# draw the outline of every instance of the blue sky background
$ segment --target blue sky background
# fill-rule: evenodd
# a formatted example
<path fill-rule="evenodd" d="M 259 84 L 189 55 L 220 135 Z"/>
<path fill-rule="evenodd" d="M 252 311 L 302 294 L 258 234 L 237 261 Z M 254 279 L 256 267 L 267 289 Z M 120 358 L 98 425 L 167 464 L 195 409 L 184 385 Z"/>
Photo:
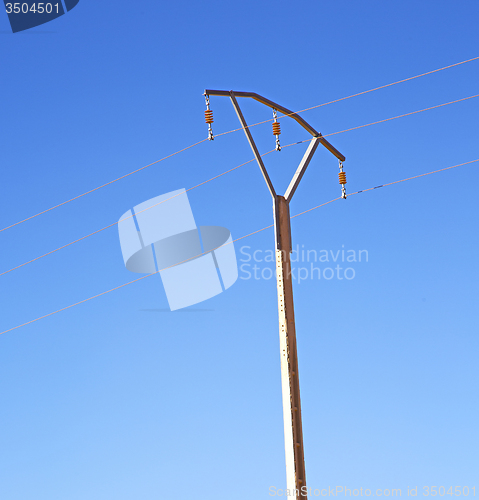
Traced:
<path fill-rule="evenodd" d="M 478 56 L 478 1 L 251 2 L 81 2 L 71 12 L 46 25 L 11 35 L 7 15 L 0 15 L 2 86 L 1 227 L 7 226 L 205 138 L 203 89 L 211 88 L 255 91 L 295 111 Z M 203 499 L 269 498 L 268 487 L 285 488 L 285 476 L 276 290 L 275 280 L 241 279 L 225 293 L 187 310 L 170 313 L 159 276 L 154 276 L 0 337 L 0 497 L 10 500 Z M 475 486 L 479 496 L 478 369 L 477 163 L 338 201 L 292 220 L 293 243 L 312 250 L 368 250 L 368 262 L 354 263 L 354 280 L 308 280 L 294 285 L 307 479 L 310 487 L 395 488 L 434 486 Z M 132 206 L 169 191 L 193 186 L 253 157 L 242 131 L 203 144 L 47 214 L 0 233 L 1 272 L 114 222 Z M 472 100 L 331 137 L 331 142 L 346 156 L 347 188 L 351 192 L 478 158 L 478 99 Z M 115 227 L 0 278 L 1 330 L 7 329 L 139 277 L 125 270 Z M 475 61 L 406 83 L 303 113 L 323 135 L 479 93 L 479 62 Z M 235 239 L 272 223 L 271 199 L 257 166 L 252 163 L 188 193 L 197 224 L 226 226 Z M 339 196 L 337 160 L 322 147 L 316 154 L 291 205 L 292 215 Z M 302 144 L 270 155 L 264 160 L 279 191 L 284 189 L 306 147 Z M 239 126 L 228 98 L 212 98 L 216 134 Z M 272 228 L 238 242 L 235 249 L 250 252 L 274 248 Z M 253 101 L 240 101 L 249 123 L 271 118 L 270 110 Z M 270 123 L 253 128 L 261 153 L 275 148 Z M 308 139 L 301 127 L 282 119 L 282 144 Z"/>

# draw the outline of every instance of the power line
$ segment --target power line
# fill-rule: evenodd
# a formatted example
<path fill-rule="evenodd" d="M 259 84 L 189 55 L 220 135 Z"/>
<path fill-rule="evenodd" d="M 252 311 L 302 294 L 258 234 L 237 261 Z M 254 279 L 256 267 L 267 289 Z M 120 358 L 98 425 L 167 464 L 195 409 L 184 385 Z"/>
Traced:
<path fill-rule="evenodd" d="M 321 137 L 326 137 L 339 134 L 389 121 L 407 116 L 434 109 L 455 103 L 478 97 L 479 94 L 471 96 L 415 111 L 381 120 L 343 130 L 324 135 Z M 65 248 L 103 231 L 118 224 L 118 222 L 115 222 L 64 245 L 35 258 L 21 264 L 1 273 L 0 276 L 7 274 L 26 265 L 34 262 Z M 245 165 L 254 161 L 254 158 L 248 161 L 219 174 L 188 189 L 185 191 L 190 191 L 210 182 Z M 311 141 L 314 138 L 300 141 L 283 146 L 284 148 Z M 148 210 L 179 195 L 175 195 L 171 197 L 141 211 Z M 275 149 L 262 154 L 261 157 L 268 155 L 275 151 Z M 122 220 L 125 220 L 134 216 L 132 215 Z"/>
<path fill-rule="evenodd" d="M 456 168 L 462 166 L 474 163 L 479 161 L 478 159 L 473 160 L 451 166 L 425 173 L 403 179 L 380 185 L 351 193 L 347 195 L 348 197 L 369 191 L 388 186 L 422 177 L 444 171 Z M 294 218 L 317 209 L 340 199 L 342 198 L 339 197 L 299 213 L 290 218 Z"/>
<path fill-rule="evenodd" d="M 0 230 L 2 232 L 13 227 L 51 211 L 98 190 L 114 183 L 131 175 L 163 161 L 172 157 L 178 154 L 194 147 L 208 140 L 207 138 L 202 140 L 184 148 L 173 153 L 158 160 L 128 173 L 113 180 L 99 186 L 74 197 L 65 201 L 40 212 L 17 222 L 1 229 Z"/>
<path fill-rule="evenodd" d="M 452 101 L 410 112 L 392 117 L 369 123 L 353 127 L 339 131 L 327 134 L 321 134 L 321 137 L 327 137 L 359 129 L 378 124 L 393 120 L 404 117 L 409 116 L 445 106 L 467 100 L 474 98 L 479 97 L 479 94 L 474 95 Z M 302 143 L 309 142 L 315 138 L 310 138 L 312 139 L 308 139 L 294 143 L 294 144 L 298 144 Z"/>
<path fill-rule="evenodd" d="M 158 271 L 146 275 L 85 299 L 37 318 L 11 328 L 0 332 L 0 335 L 17 329 L 40 320 L 58 313 L 106 294 L 156 274 L 173 266 L 170 266 Z M 403 182 L 430 175 L 462 166 L 474 163 L 479 161 L 479 158 L 477 159 L 421 174 L 396 181 L 358 191 L 350 194 L 348 196 L 354 195 Z M 339 197 L 299 213 L 291 217 L 291 219 L 300 216 L 324 206 L 333 202 L 342 199 Z M 273 224 L 260 229 L 238 238 L 231 241 L 233 243 L 273 227 Z M 204 252 L 195 256 L 185 260 L 175 265 L 181 264 L 202 256 L 207 252 Z"/>
<path fill-rule="evenodd" d="M 141 280 L 158 273 L 156 272 L 141 277 L 108 290 L 93 296 L 70 305 L 47 314 L 12 328 L 4 331 L 0 333 L 1 334 L 14 330 L 35 322 L 53 315 L 96 298 L 131 284 Z"/>
<path fill-rule="evenodd" d="M 433 171 L 427 173 L 421 174 L 392 182 L 381 185 L 351 193 L 347 196 L 351 196 L 376 189 L 392 185 L 403 182 L 422 177 L 440 172 L 448 170 L 469 164 L 479 161 L 479 159 L 475 159 L 470 161 L 444 168 Z"/>
<path fill-rule="evenodd" d="M 357 93 L 330 101 L 317 105 L 294 112 L 293 114 L 297 114 L 331 104 L 369 93 L 375 91 L 418 78 L 424 76 L 431 74 L 479 59 L 479 56 L 434 70 L 420 74 L 388 84 Z M 249 128 L 266 123 L 271 122 L 275 119 L 269 119 L 249 125 Z M 243 128 L 233 129 L 233 130 L 214 135 L 216 137 L 238 131 Z M 285 114 L 284 117 L 289 116 L 288 114 Z"/>
<path fill-rule="evenodd" d="M 175 152 L 156 161 L 132 171 L 115 179 L 67 200 L 10 225 L 0 229 L 1 232 L 42 215 L 62 206 L 114 183 L 131 175 L 163 161 L 209 140 L 206 138 L 202 140 Z M 327 102 L 297 111 L 299 113 L 310 110 L 345 100 L 398 84 L 441 71 L 473 61 L 478 60 L 479 56 L 456 63 L 440 68 L 381 86 Z M 215 135 L 217 137 L 242 130 L 242 127 Z M 269 120 L 258 122 L 249 126 L 249 128 L 272 121 L 270 118 Z"/>
<path fill-rule="evenodd" d="M 479 94 L 478 94 L 441 104 L 419 110 L 407 113 L 390 118 L 385 119 L 354 127 L 337 132 L 324 135 L 324 137 L 335 135 L 341 133 L 350 131 L 385 122 L 399 118 L 405 117 L 425 111 L 431 110 L 451 104 L 463 101 L 474 98 L 479 96 Z"/>
<path fill-rule="evenodd" d="M 70 305 L 29 321 L 15 327 L 8 329 L 4 331 L 0 332 L 0 335 L 14 330 L 43 319 L 91 300 L 139 281 L 156 274 L 160 272 L 170 268 L 187 262 L 202 256 L 208 252 L 204 252 L 180 262 L 171 266 L 166 267 L 162 269 L 146 275 L 103 292 L 82 300 Z M 267 229 L 274 226 L 271 225 L 258 230 L 241 237 L 234 240 L 225 244 L 230 244 Z"/>
<path fill-rule="evenodd" d="M 7 274 L 28 264 L 32 263 L 56 252 L 88 238 L 118 224 L 118 222 L 115 222 L 77 239 L 46 253 L 10 269 L 1 273 L 0 276 Z M 248 161 L 224 172 L 186 190 L 186 192 L 201 186 L 237 169 L 246 164 L 254 161 L 254 158 Z M 140 213 L 150 209 L 172 199 L 179 195 L 177 194 L 138 212 L 136 212 L 135 216 Z M 122 221 L 135 217 L 132 215 L 122 219 Z M 276 150 L 272 150 L 262 155 L 263 156 L 269 154 Z"/>

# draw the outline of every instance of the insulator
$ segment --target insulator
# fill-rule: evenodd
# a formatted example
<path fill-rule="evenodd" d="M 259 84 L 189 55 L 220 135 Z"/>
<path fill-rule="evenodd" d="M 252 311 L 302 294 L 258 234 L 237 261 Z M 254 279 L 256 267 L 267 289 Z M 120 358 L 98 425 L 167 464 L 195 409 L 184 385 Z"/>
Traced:
<path fill-rule="evenodd" d="M 280 127 L 280 123 L 278 122 L 273 122 L 273 135 L 280 135 L 281 133 Z"/>
<path fill-rule="evenodd" d="M 344 172 L 339 172 L 339 183 L 341 184 L 345 184 L 347 183 L 346 178 L 346 173 Z"/>
<path fill-rule="evenodd" d="M 205 111 L 205 121 L 208 125 L 209 124 L 213 123 L 213 111 L 208 109 L 206 110 Z"/>

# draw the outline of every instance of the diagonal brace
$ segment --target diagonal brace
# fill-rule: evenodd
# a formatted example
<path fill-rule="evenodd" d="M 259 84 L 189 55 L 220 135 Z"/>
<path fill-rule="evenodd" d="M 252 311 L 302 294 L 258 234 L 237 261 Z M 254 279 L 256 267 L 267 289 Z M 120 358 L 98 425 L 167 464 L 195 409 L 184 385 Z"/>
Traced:
<path fill-rule="evenodd" d="M 289 203 L 301 180 L 320 142 L 320 137 L 314 137 L 311 141 L 296 171 L 285 193 L 284 197 L 288 203 Z"/>
<path fill-rule="evenodd" d="M 233 91 L 230 92 L 230 97 L 239 119 L 242 125 L 247 138 L 266 182 L 274 200 L 276 197 L 276 193 L 270 178 L 254 141 L 238 103 L 236 99 Z"/>

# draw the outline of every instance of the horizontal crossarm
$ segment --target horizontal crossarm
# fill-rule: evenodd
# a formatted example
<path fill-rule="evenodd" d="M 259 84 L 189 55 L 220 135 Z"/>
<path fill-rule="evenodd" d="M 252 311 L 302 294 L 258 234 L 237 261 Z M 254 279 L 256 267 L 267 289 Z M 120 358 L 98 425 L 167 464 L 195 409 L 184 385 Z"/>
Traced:
<path fill-rule="evenodd" d="M 204 93 L 210 96 L 226 96 L 231 97 L 232 93 L 237 97 L 247 97 L 252 98 L 271 108 L 275 109 L 283 114 L 292 118 L 296 121 L 314 137 L 318 137 L 320 143 L 341 161 L 345 161 L 345 156 L 343 155 L 322 136 L 322 134 L 317 131 L 302 118 L 297 114 L 282 106 L 258 94 L 252 92 L 230 91 L 206 89 Z"/>

